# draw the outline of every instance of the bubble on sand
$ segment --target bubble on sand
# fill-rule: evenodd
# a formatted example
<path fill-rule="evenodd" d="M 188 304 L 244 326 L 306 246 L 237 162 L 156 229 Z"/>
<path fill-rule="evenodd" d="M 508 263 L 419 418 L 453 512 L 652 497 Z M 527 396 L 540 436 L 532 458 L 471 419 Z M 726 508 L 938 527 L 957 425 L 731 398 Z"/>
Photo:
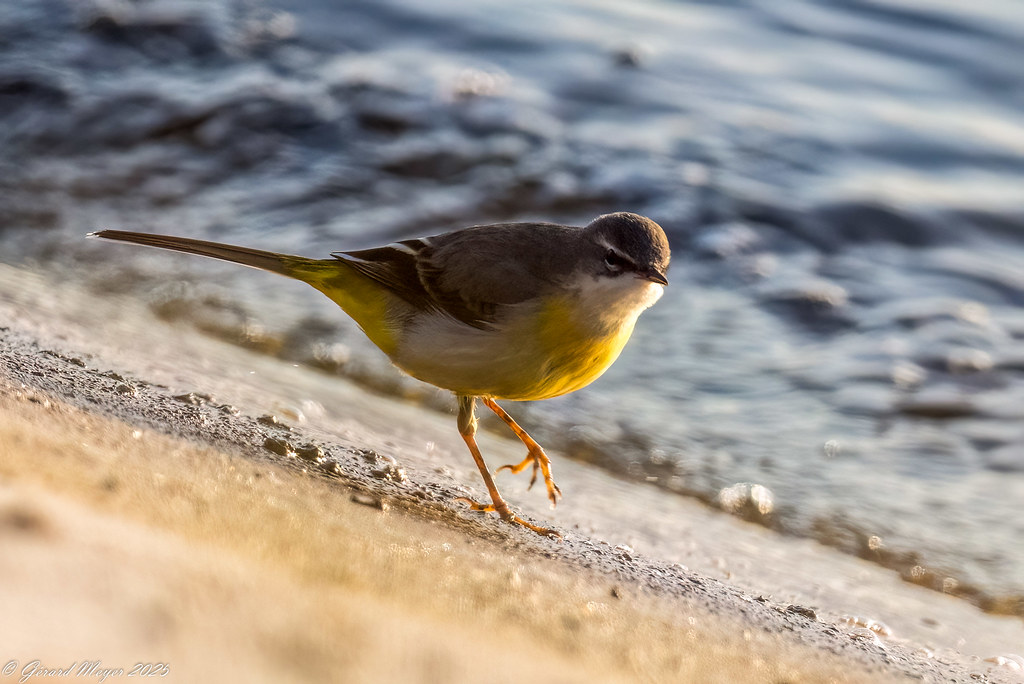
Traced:
<path fill-rule="evenodd" d="M 279 413 L 286 418 L 299 423 L 305 423 L 307 420 L 305 413 L 298 406 L 292 405 L 287 405 L 279 404 L 276 408 Z"/>
<path fill-rule="evenodd" d="M 717 499 L 719 506 L 726 511 L 750 521 L 764 523 L 770 518 L 774 509 L 774 496 L 770 490 L 762 485 L 751 483 L 738 483 L 720 490 Z"/>
<path fill-rule="evenodd" d="M 860 616 L 847 615 L 842 618 L 842 622 L 851 627 L 868 630 L 880 636 L 887 637 L 892 637 L 892 630 L 883 622 Z"/>
<path fill-rule="evenodd" d="M 1014 654 L 1007 654 L 1005 655 L 992 656 L 984 659 L 984 662 L 991 663 L 995 665 L 1009 670 L 1015 672 L 1024 672 L 1024 657 Z"/>
<path fill-rule="evenodd" d="M 406 482 L 407 476 L 403 468 L 399 467 L 397 463 L 393 458 L 381 455 L 380 459 L 383 463 L 382 467 L 371 470 L 371 474 L 374 478 L 397 483 Z"/>

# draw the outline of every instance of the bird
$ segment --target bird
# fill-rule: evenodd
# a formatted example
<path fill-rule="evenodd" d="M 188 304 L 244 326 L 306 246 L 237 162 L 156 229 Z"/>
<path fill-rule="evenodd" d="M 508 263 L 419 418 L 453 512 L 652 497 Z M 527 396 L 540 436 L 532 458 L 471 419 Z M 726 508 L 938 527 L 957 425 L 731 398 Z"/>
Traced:
<path fill-rule="evenodd" d="M 671 254 L 665 231 L 653 220 L 630 212 L 601 215 L 583 227 L 540 222 L 500 223 L 474 226 L 368 249 L 334 252 L 324 260 L 182 237 L 116 230 L 97 230 L 88 236 L 210 257 L 283 275 L 307 283 L 335 302 L 397 367 L 416 379 L 454 393 L 457 405 L 457 427 L 483 478 L 491 503 L 459 497 L 471 510 L 497 514 L 501 519 L 545 536 L 561 537 L 555 529 L 541 527 L 515 514 L 499 493 L 477 443 L 476 399 L 497 415 L 524 444 L 528 452 L 522 462 L 500 467 L 517 475 L 532 466 L 530 488 L 541 474 L 553 509 L 561 496 L 544 449 L 496 402 L 546 400 L 581 389 L 605 373 L 629 340 L 639 315 L 663 296 Z"/>

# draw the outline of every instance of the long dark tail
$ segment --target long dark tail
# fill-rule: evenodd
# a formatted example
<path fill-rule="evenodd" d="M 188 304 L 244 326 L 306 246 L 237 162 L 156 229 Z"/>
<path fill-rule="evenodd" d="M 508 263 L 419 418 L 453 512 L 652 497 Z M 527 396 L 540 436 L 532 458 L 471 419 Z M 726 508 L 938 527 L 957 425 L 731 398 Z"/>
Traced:
<path fill-rule="evenodd" d="M 392 306 L 404 311 L 410 310 L 410 305 L 402 301 L 401 297 L 380 283 L 362 274 L 352 267 L 351 262 L 338 258 L 314 259 L 188 238 L 113 230 L 100 230 L 88 236 L 195 254 L 231 262 L 279 274 L 305 282 L 320 291 L 337 304 L 354 319 L 372 341 L 389 356 L 396 351 L 397 337 L 391 318 Z"/>
<path fill-rule="evenodd" d="M 87 234 L 88 236 L 155 247 L 214 258 L 276 273 L 290 277 L 297 277 L 296 268 L 313 260 L 300 257 L 237 246 L 194 239 L 153 234 L 114 230 L 103 230 Z"/>

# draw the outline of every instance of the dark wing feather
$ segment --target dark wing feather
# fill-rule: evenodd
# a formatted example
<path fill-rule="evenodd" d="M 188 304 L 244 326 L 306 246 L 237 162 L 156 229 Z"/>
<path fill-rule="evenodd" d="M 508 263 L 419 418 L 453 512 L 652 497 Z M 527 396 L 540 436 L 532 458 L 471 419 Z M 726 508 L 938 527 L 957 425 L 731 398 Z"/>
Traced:
<path fill-rule="evenodd" d="M 495 320 L 503 308 L 530 300 L 559 286 L 574 269 L 578 251 L 574 249 L 578 229 L 547 223 L 508 223 L 473 227 L 429 239 L 433 249 L 419 259 L 419 274 L 426 290 L 446 307 L 467 309 L 483 320 Z"/>
<path fill-rule="evenodd" d="M 569 250 L 563 249 L 577 229 L 554 224 L 516 223 L 479 226 L 427 238 L 408 240 L 383 247 L 358 251 L 333 253 L 335 257 L 344 260 L 361 273 L 379 282 L 417 307 L 441 311 L 468 325 L 485 329 L 497 320 L 503 308 L 532 298 L 553 285 L 560 276 L 571 269 L 567 262 Z"/>
<path fill-rule="evenodd" d="M 332 253 L 331 256 L 346 262 L 358 272 L 378 282 L 417 307 L 432 307 L 429 295 L 420 283 L 417 268 L 417 253 L 422 244 L 420 240 L 409 240 L 392 245 L 362 250 Z"/>
<path fill-rule="evenodd" d="M 415 239 L 403 241 L 382 247 L 356 251 L 331 253 L 334 257 L 344 261 L 359 272 L 383 285 L 399 296 L 420 309 L 442 312 L 470 326 L 486 329 L 493 320 L 493 306 L 489 310 L 490 316 L 483 314 L 488 307 L 482 307 L 478 310 L 468 306 L 459 298 L 433 292 L 426 285 L 434 268 L 431 264 L 431 257 L 434 249 L 427 240 Z"/>

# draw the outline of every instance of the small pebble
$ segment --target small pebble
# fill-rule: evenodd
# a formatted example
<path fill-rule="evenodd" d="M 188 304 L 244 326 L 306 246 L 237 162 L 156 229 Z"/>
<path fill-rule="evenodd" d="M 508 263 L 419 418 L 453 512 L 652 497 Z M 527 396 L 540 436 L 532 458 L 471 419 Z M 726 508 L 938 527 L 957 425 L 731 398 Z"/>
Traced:
<path fill-rule="evenodd" d="M 295 449 L 296 455 L 300 458 L 307 461 L 316 462 L 320 461 L 326 458 L 326 454 L 319 446 L 313 445 L 306 445 Z"/>
<path fill-rule="evenodd" d="M 285 430 L 290 430 L 291 428 L 280 421 L 276 415 L 268 414 L 258 418 L 257 420 L 260 424 Z"/>
<path fill-rule="evenodd" d="M 383 511 L 387 510 L 387 504 L 379 497 L 363 493 L 353 493 L 350 498 L 350 500 L 356 503 L 374 508 Z"/>
<path fill-rule="evenodd" d="M 795 605 L 789 605 L 785 610 L 786 613 L 799 615 L 811 620 L 817 620 L 816 612 L 812 609 L 807 607 Z"/>
<path fill-rule="evenodd" d="M 364 460 L 371 463 L 375 462 L 381 458 L 378 453 L 371 449 L 356 449 L 355 452 L 356 454 L 361 456 Z"/>
<path fill-rule="evenodd" d="M 271 437 L 268 437 L 264 442 L 264 447 L 269 451 L 282 456 L 292 457 L 296 457 L 296 453 L 290 444 L 286 441 Z"/>
<path fill-rule="evenodd" d="M 320 465 L 321 470 L 327 474 L 336 476 L 340 476 L 342 472 L 338 462 L 331 460 L 325 460 Z"/>

